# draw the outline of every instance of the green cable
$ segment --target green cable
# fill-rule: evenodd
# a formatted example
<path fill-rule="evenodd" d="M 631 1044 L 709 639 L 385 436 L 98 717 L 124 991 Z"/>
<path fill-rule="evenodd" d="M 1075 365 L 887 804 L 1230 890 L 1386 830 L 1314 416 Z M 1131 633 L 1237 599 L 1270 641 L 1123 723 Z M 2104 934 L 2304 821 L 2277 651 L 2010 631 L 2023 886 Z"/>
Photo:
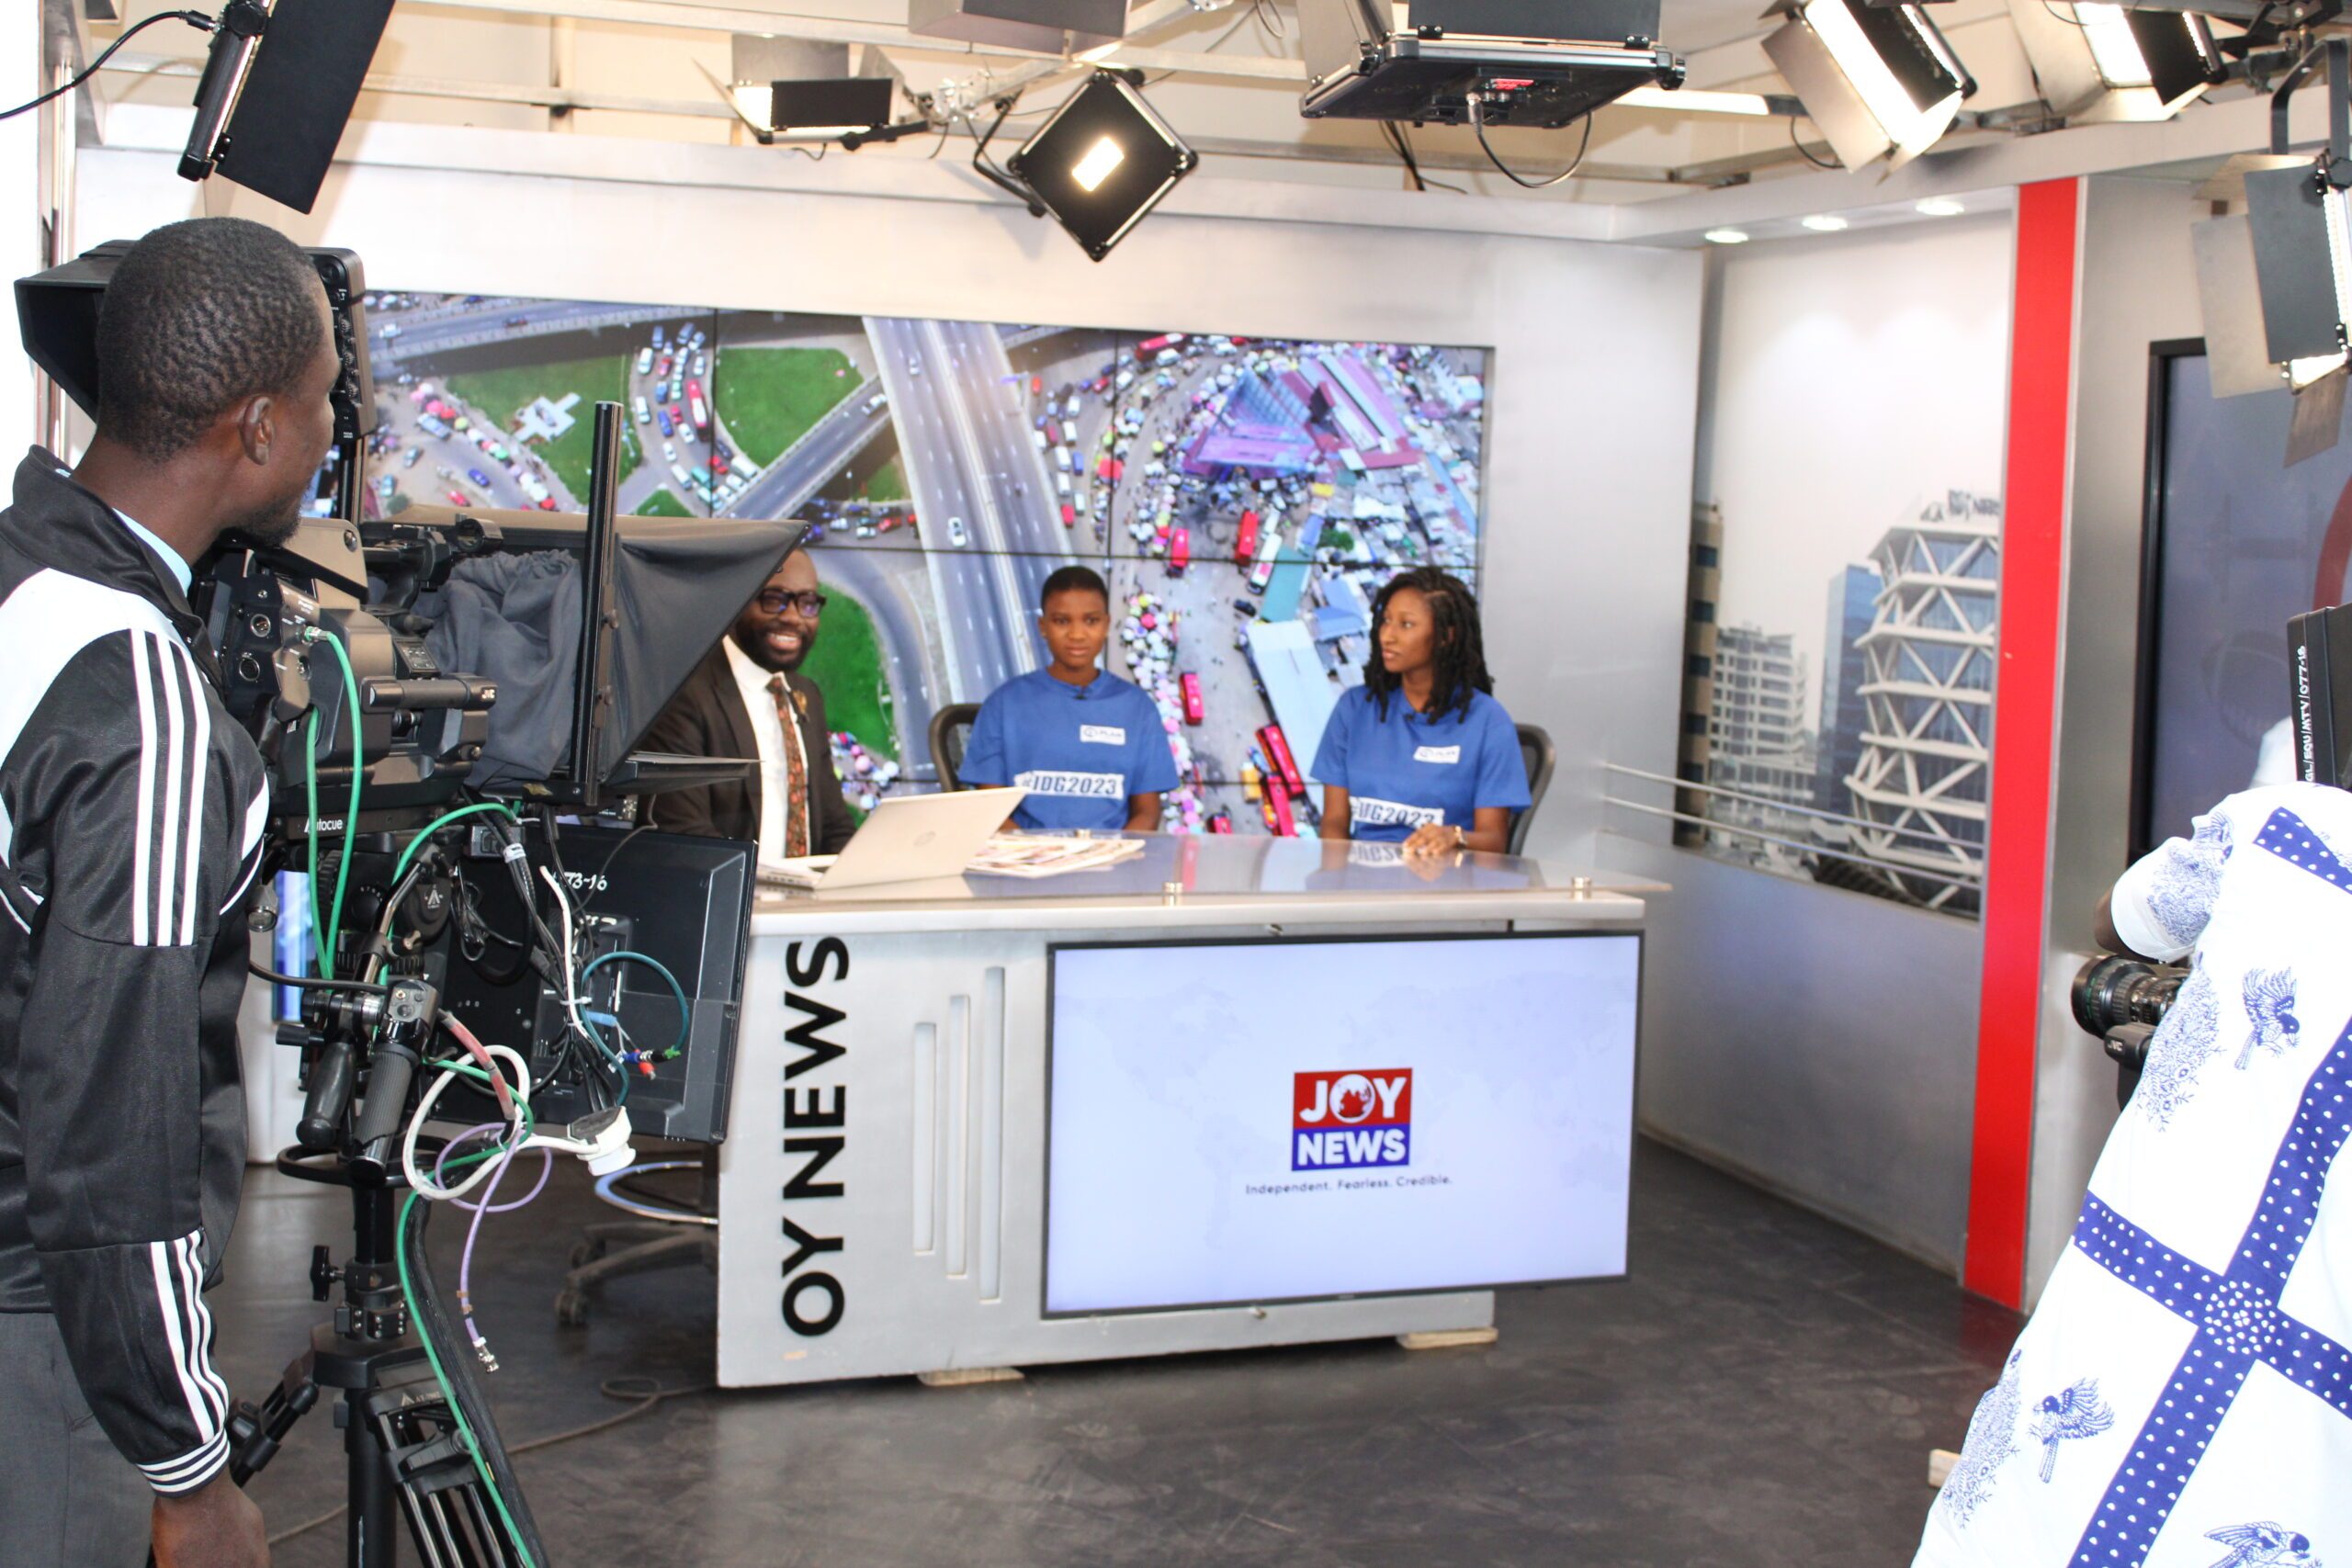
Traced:
<path fill-rule="evenodd" d="M 414 856 L 437 830 L 452 821 L 472 815 L 487 812 L 500 812 L 519 825 L 519 813 L 511 806 L 503 802 L 491 801 L 476 803 L 455 808 L 432 821 L 405 848 L 397 861 L 390 883 L 396 888 Z"/>
<path fill-rule="evenodd" d="M 307 730 L 305 781 L 306 788 L 309 909 L 308 914 L 314 947 L 314 962 L 322 977 L 332 977 L 329 953 L 322 946 L 321 901 L 319 895 L 318 858 L 317 760 L 318 712 L 312 707 Z"/>
<path fill-rule="evenodd" d="M 312 918 L 318 946 L 322 977 L 334 977 L 334 955 L 354 846 L 365 768 L 358 691 L 355 670 L 342 643 L 319 627 L 311 626 L 307 639 L 314 644 L 324 644 L 341 666 L 353 744 L 351 793 L 344 833 L 344 851 L 337 870 L 333 905 L 323 929 L 318 927 L 316 760 L 320 716 L 312 708 L 308 761 L 308 805 L 310 812 Z"/>
<path fill-rule="evenodd" d="M 691 1009 L 682 985 L 668 967 L 649 954 L 630 950 L 616 950 L 592 960 L 582 970 L 580 977 L 582 983 L 598 968 L 608 964 L 624 961 L 632 961 L 650 966 L 667 982 L 680 1009 L 680 1021 L 678 1036 L 667 1055 L 670 1059 L 681 1054 L 690 1032 Z M 618 1004 L 617 990 L 615 998 L 616 1011 Z"/>

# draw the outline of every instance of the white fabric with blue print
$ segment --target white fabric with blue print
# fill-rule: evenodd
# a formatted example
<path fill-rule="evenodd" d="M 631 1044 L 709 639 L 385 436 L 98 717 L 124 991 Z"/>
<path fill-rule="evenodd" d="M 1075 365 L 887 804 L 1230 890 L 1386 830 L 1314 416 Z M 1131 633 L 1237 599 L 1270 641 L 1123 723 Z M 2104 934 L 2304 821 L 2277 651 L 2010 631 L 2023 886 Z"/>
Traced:
<path fill-rule="evenodd" d="M 2151 957 L 2193 956 L 2193 972 L 2153 1042 L 2146 1072 L 2103 1151 L 2071 1239 L 1995 1386 L 1980 1403 L 1961 1459 L 1929 1515 L 1917 1568 L 2304 1568 L 2352 1560 L 2352 1177 L 2339 1181 L 2352 1111 L 2352 794 L 2298 783 L 2237 795 L 2126 873 L 2110 900 L 2120 935 Z"/>

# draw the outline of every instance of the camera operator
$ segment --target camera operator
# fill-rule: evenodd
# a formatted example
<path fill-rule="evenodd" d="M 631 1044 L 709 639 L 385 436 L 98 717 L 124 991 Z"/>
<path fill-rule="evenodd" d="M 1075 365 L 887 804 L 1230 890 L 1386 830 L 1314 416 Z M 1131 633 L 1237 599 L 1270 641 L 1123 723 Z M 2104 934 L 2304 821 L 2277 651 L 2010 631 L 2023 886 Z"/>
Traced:
<path fill-rule="evenodd" d="M 259 863 L 268 798 L 261 757 L 215 696 L 212 652 L 186 599 L 192 566 L 230 529 L 262 543 L 287 538 L 333 438 L 329 398 L 339 368 L 327 299 L 309 259 L 280 234 L 244 220 L 206 218 L 156 229 L 122 258 L 99 307 L 97 432 L 72 474 L 38 448 L 19 466 L 0 534 L 0 1565 L 133 1568 L 153 1546 L 160 1568 L 244 1568 L 268 1560 L 260 1514 L 227 1476 L 227 1389 L 209 1361 L 214 1329 L 199 1292 L 224 1257 L 241 1185 L 245 1139 L 236 1026 L 249 942 L 242 911 Z"/>
<path fill-rule="evenodd" d="M 2149 1043 L 2140 1077 L 2099 1157 L 2081 1214 L 2034 1313 L 1971 1421 L 1965 1448 L 1929 1515 L 1917 1568 L 2052 1568 L 2068 1562 L 2213 1562 L 2303 1568 L 2352 1556 L 2352 1189 L 2341 1157 L 2352 1120 L 2352 793 L 2299 782 L 2235 794 L 2124 873 L 2099 912 L 2102 940 L 2153 960 L 2192 964 Z"/>

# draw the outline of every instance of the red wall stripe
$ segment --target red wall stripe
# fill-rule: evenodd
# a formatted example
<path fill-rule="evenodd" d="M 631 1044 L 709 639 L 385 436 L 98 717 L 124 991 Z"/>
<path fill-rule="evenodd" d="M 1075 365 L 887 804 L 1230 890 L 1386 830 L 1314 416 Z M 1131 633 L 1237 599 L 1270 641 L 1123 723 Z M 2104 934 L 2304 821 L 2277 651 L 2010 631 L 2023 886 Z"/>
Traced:
<path fill-rule="evenodd" d="M 1983 928 L 1984 949 L 1964 1286 L 2014 1308 L 2022 1303 L 2042 963 L 2061 615 L 2080 182 L 2070 179 L 2028 185 L 2018 190 L 1999 604 L 1998 662 Z"/>

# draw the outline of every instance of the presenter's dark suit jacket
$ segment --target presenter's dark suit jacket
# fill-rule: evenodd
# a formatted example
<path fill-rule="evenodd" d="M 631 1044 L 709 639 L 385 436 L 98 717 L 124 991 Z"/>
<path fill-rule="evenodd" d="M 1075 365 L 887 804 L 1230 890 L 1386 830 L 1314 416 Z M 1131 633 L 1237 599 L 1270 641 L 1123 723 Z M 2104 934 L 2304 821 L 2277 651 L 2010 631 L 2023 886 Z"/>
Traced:
<path fill-rule="evenodd" d="M 692 756 L 757 759 L 758 746 L 745 702 L 722 643 L 711 650 L 644 736 L 639 750 Z M 761 775 L 755 769 L 746 779 L 710 786 L 659 793 L 647 797 L 648 820 L 663 830 L 758 841 L 763 807 Z M 816 684 L 797 674 L 786 674 L 787 688 L 797 695 L 801 742 L 810 768 L 812 853 L 838 853 L 855 830 L 832 765 L 823 698 Z"/>

